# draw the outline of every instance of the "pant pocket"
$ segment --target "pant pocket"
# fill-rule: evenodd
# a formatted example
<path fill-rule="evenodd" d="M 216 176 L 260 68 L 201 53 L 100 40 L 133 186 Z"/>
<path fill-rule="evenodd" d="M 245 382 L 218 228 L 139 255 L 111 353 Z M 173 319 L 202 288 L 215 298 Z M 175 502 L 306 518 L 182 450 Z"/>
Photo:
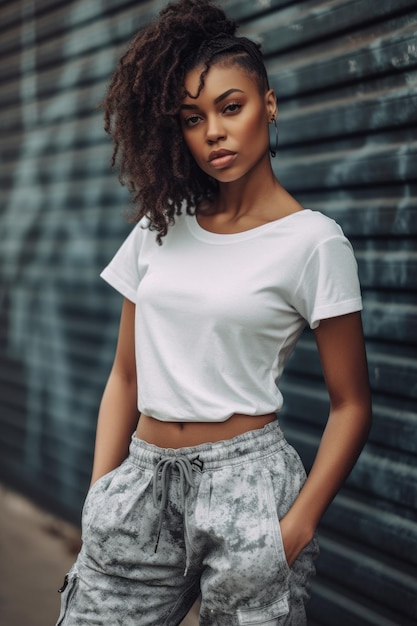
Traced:
<path fill-rule="evenodd" d="M 133 570 L 135 559 L 143 560 L 145 554 L 154 553 L 158 516 L 152 496 L 152 484 L 153 472 L 142 469 L 129 462 L 125 462 L 111 474 L 101 480 L 100 483 L 87 500 L 82 521 L 83 543 L 83 552 L 84 556 L 93 569 L 111 575 L 124 577 L 129 563 Z"/>
<path fill-rule="evenodd" d="M 278 619 L 289 614 L 289 602 L 288 598 L 290 592 L 286 592 L 283 596 L 267 605 L 251 609 L 239 610 L 238 613 L 238 619 L 240 626 L 258 626 L 265 625 L 276 626 Z"/>
<path fill-rule="evenodd" d="M 269 513 L 271 526 L 270 527 L 274 542 L 279 565 L 282 573 L 287 578 L 290 574 L 290 569 L 286 557 L 281 531 L 280 523 L 276 503 L 274 489 L 269 471 L 266 469 L 261 470 L 264 483 L 266 496 L 268 503 Z"/>
<path fill-rule="evenodd" d="M 94 502 L 97 495 L 101 494 L 107 490 L 112 481 L 119 469 L 119 466 L 99 478 L 92 486 L 87 493 L 82 510 L 81 521 L 83 539 L 86 532 L 87 532 L 95 514 L 98 509 Z"/>
<path fill-rule="evenodd" d="M 60 612 L 56 626 L 65 626 L 67 619 L 69 615 L 72 603 L 74 599 L 78 583 L 78 578 L 74 568 L 65 576 L 64 585 L 58 590 L 61 595 L 61 605 Z"/>

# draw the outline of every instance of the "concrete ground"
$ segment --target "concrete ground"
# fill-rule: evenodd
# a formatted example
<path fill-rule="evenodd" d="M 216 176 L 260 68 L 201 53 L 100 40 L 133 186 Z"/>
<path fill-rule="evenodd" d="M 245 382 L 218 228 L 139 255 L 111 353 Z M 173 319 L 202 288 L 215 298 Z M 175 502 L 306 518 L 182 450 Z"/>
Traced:
<path fill-rule="evenodd" d="M 65 574 L 73 563 L 80 546 L 80 530 L 47 513 L 20 495 L 0 485 L 0 626 L 54 626 L 59 612 L 60 597 L 56 590 L 62 585 Z M 199 626 L 196 607 L 183 622 L 180 626 Z"/>
<path fill-rule="evenodd" d="M 0 623 L 4 626 L 54 626 L 58 615 L 60 599 L 57 591 L 66 573 L 73 562 L 80 545 L 79 530 L 47 514 L 24 498 L 0 485 Z"/>

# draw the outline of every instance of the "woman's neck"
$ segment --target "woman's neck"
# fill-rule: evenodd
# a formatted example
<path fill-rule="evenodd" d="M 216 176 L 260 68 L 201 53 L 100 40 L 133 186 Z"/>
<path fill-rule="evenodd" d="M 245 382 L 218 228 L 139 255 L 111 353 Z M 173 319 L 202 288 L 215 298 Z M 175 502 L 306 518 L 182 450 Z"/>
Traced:
<path fill-rule="evenodd" d="M 266 174 L 260 185 L 258 180 L 255 185 L 252 180 L 244 181 L 240 180 L 232 183 L 224 183 L 219 186 L 219 195 L 209 204 L 200 206 L 198 210 L 198 219 L 201 226 L 207 230 L 219 233 L 235 233 L 244 231 L 284 217 L 303 208 L 282 186 L 271 171 L 271 175 Z"/>

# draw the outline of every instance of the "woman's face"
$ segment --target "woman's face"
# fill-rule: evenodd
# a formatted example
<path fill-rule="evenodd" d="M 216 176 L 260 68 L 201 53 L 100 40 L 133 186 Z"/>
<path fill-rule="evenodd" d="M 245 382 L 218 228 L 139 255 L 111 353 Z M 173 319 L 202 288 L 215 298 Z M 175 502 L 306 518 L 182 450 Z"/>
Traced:
<path fill-rule="evenodd" d="M 228 67 L 218 64 L 210 67 L 204 81 L 204 86 L 196 100 L 186 95 L 181 106 L 180 119 L 184 139 L 192 155 L 200 168 L 206 173 L 220 182 L 232 182 L 238 180 L 249 173 L 261 162 L 269 163 L 269 141 L 268 124 L 276 112 L 276 101 L 272 89 L 261 95 L 258 84 L 238 65 Z M 184 87 L 191 94 L 197 93 L 202 68 L 198 67 L 187 74 Z"/>

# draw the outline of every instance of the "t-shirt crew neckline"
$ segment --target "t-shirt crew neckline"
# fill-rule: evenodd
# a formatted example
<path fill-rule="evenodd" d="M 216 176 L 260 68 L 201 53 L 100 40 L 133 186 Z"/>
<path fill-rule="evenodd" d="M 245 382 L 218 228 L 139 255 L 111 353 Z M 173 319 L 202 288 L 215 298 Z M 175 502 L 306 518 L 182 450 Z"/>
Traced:
<path fill-rule="evenodd" d="M 228 244 L 243 241 L 254 238 L 263 233 L 276 227 L 300 214 L 312 213 L 310 209 L 302 209 L 278 219 L 244 231 L 236 233 L 215 233 L 207 230 L 200 226 L 196 214 L 189 216 L 186 221 L 191 234 L 196 238 L 207 243 L 218 244 Z"/>

